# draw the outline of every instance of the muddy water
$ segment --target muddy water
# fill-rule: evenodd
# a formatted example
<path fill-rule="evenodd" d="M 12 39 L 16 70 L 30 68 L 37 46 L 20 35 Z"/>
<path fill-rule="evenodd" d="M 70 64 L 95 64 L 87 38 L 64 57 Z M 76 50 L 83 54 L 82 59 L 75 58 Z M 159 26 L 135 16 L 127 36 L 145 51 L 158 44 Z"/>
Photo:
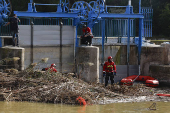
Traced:
<path fill-rule="evenodd" d="M 0 113 L 170 113 L 170 102 L 155 102 L 156 103 L 156 106 L 152 108 L 156 108 L 156 110 L 150 110 L 148 109 L 154 102 L 150 102 L 132 103 L 117 103 L 105 105 L 98 105 L 80 106 L 67 105 L 55 104 L 36 103 L 22 102 L 0 102 Z"/>

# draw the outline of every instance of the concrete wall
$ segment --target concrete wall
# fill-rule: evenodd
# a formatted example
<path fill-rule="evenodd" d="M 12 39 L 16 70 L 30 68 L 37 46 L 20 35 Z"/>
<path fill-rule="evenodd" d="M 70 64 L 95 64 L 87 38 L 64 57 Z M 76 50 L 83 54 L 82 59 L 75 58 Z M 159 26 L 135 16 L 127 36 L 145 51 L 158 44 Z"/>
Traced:
<path fill-rule="evenodd" d="M 33 28 L 33 45 L 36 46 L 55 46 L 60 45 L 60 26 L 56 25 L 34 25 Z M 21 47 L 22 46 L 30 46 L 31 44 L 31 26 L 29 25 L 19 25 L 19 33 L 20 39 L 19 39 Z M 74 45 L 75 29 L 75 27 L 71 26 L 63 26 L 62 39 L 62 44 L 65 45 Z"/>
<path fill-rule="evenodd" d="M 78 74 L 79 78 L 87 82 L 94 83 L 98 83 L 99 81 L 99 49 L 98 47 L 90 46 L 86 46 L 82 47 L 79 47 L 77 51 L 76 61 L 77 69 Z"/>
<path fill-rule="evenodd" d="M 170 46 L 169 44 L 165 44 L 161 47 L 144 47 L 142 48 L 141 63 L 141 74 L 153 77 L 159 80 L 159 82 L 163 83 L 164 85 L 164 83 L 168 85 L 170 84 L 170 64 L 169 66 L 170 62 Z"/>
<path fill-rule="evenodd" d="M 108 56 L 112 56 L 113 57 L 113 61 L 117 64 L 115 65 L 126 65 L 127 63 L 127 46 L 123 45 L 122 46 L 118 46 L 108 45 L 109 46 L 105 46 L 104 49 L 104 61 L 106 61 L 108 57 Z M 131 65 L 138 65 L 137 49 L 137 47 L 133 45 L 131 46 L 130 47 L 130 54 L 129 58 L 130 56 L 129 63 Z M 103 63 L 101 62 L 102 60 L 102 46 L 97 45 L 98 48 L 99 46 L 99 53 L 100 59 L 100 63 Z"/>
<path fill-rule="evenodd" d="M 167 49 L 166 51 L 165 47 L 142 47 L 141 58 L 141 74 L 144 75 L 149 75 L 149 66 L 154 64 L 157 65 L 166 65 L 168 61 L 167 54 Z"/>
<path fill-rule="evenodd" d="M 3 65 L 1 64 L 2 62 L 0 64 L 0 69 L 13 68 L 20 70 L 24 70 L 24 54 L 25 50 L 24 48 L 12 47 L 4 47 L 0 48 L 0 60 L 5 59 L 5 58 L 9 60 L 5 60 L 8 61 L 4 64 Z M 14 61 L 13 57 L 18 57 L 21 58 L 17 61 Z"/>
<path fill-rule="evenodd" d="M 36 63 L 40 61 L 41 61 L 42 58 L 49 58 L 48 62 L 40 65 L 35 68 L 37 69 L 41 69 L 47 67 L 48 67 L 53 63 L 55 63 L 57 67 L 56 66 L 57 71 L 61 72 L 61 69 L 63 73 L 74 72 L 75 69 L 74 64 L 74 47 L 75 46 L 72 45 L 68 46 L 62 47 L 62 52 L 61 54 L 60 51 L 60 47 L 34 47 L 33 50 L 33 60 L 34 58 L 33 62 L 35 63 L 36 61 Z M 27 47 L 25 47 L 25 69 L 31 62 L 31 48 Z M 62 54 L 62 58 L 60 61 L 60 56 Z"/>
<path fill-rule="evenodd" d="M 149 68 L 149 75 L 159 80 L 159 82 L 164 83 L 170 86 L 170 65 L 150 65 Z"/>
<path fill-rule="evenodd" d="M 43 58 L 49 58 L 49 61 L 45 64 L 40 64 L 42 65 L 35 67 L 41 69 L 47 67 L 51 65 L 51 63 L 56 63 L 57 67 L 57 71 L 65 73 L 71 72 L 75 72 L 75 44 L 74 46 L 75 38 L 75 27 L 71 26 L 63 26 L 62 43 L 63 44 L 61 48 L 60 47 L 60 26 L 48 26 L 34 25 L 33 42 L 34 42 L 33 53 L 32 55 L 30 46 L 31 42 L 31 26 L 26 25 L 20 25 L 19 28 L 20 28 L 19 32 L 20 38 L 20 45 L 25 48 L 25 57 L 24 55 L 25 62 L 25 66 L 22 62 L 20 69 L 26 68 L 31 62 L 31 58 L 33 55 L 33 62 L 38 62 Z M 142 47 L 141 62 L 141 74 L 146 75 L 151 75 L 153 76 L 157 74 L 153 73 L 153 71 L 150 71 L 150 66 L 155 65 L 169 65 L 170 63 L 170 45 L 165 45 L 162 47 Z M 115 77 L 116 81 L 118 81 L 127 75 L 127 70 L 126 66 L 127 62 L 127 47 L 124 45 L 116 46 L 111 44 L 114 39 L 117 43 L 117 38 L 115 39 L 108 38 L 108 43 L 106 43 L 104 52 L 105 52 L 104 60 L 106 61 L 108 56 L 111 56 L 115 59 L 113 59 L 117 66 L 117 77 Z M 137 48 L 133 43 L 131 39 L 130 56 L 130 62 L 129 60 L 130 68 L 130 75 L 133 74 L 138 74 L 138 63 Z M 95 38 L 93 40 L 93 46 L 96 42 L 96 45 L 99 49 L 99 73 L 100 77 L 98 78 L 101 78 L 102 74 L 102 68 L 101 64 L 103 63 L 101 59 L 102 59 L 102 49 L 101 42 Z M 5 54 L 1 52 L 0 56 L 1 60 Z M 14 46 L 10 51 L 17 51 Z M 165 76 L 165 80 L 167 75 L 168 77 L 169 71 L 167 74 L 163 72 Z M 9 54 L 6 54 L 6 57 L 13 53 L 9 52 Z M 124 39 L 124 40 L 126 44 L 126 39 Z M 92 53 L 88 53 L 92 55 L 94 54 Z M 160 73 L 158 76 L 154 76 L 156 77 L 160 76 Z M 22 54 L 24 50 L 22 49 Z M 22 56 L 18 54 L 17 56 Z M 14 54 L 12 57 L 15 56 Z M 83 53 L 86 54 L 86 52 Z"/>
<path fill-rule="evenodd" d="M 63 26 L 63 37 L 62 44 L 63 42 L 62 51 L 60 54 L 60 26 L 58 26 L 34 25 L 33 42 L 34 46 L 33 51 L 33 57 L 34 61 L 32 62 L 38 62 L 43 58 L 47 57 L 49 60 L 46 64 L 42 64 L 36 67 L 38 68 L 42 68 L 47 67 L 51 65 L 51 63 L 56 63 L 57 67 L 56 67 L 59 72 L 67 73 L 68 72 L 73 72 L 75 71 L 74 62 L 75 61 L 74 56 L 74 46 L 75 28 L 72 26 Z M 20 45 L 25 48 L 25 69 L 31 62 L 31 50 L 30 46 L 31 42 L 31 26 L 29 25 L 20 25 L 19 27 Z M 108 60 L 107 59 L 108 56 L 112 56 L 117 65 L 126 65 L 126 56 L 127 50 L 126 46 L 105 46 L 105 53 L 104 60 Z M 136 65 L 137 63 L 136 46 L 131 46 L 130 63 L 132 65 Z M 101 62 L 102 54 L 102 47 L 103 46 L 99 45 L 96 47 L 99 47 L 100 64 L 104 62 Z M 111 38 L 108 38 L 108 42 L 112 40 Z M 62 53 L 62 60 L 59 58 Z"/>
<path fill-rule="evenodd" d="M 30 49 L 31 43 L 31 26 L 29 25 L 20 25 L 19 28 L 20 46 L 24 47 L 25 49 L 25 64 L 24 68 L 28 67 L 32 62 L 31 61 L 31 57 L 33 57 L 33 62 L 36 63 L 40 61 L 41 61 L 42 58 L 49 58 L 48 62 L 46 64 L 42 64 L 36 67 L 38 70 L 38 68 L 41 69 L 49 66 L 53 63 L 55 63 L 57 65 L 56 69 L 60 72 L 62 71 L 63 73 L 74 72 L 75 68 L 74 67 L 74 47 L 75 27 L 71 26 L 63 26 L 62 31 L 62 46 L 60 49 L 60 26 L 56 25 L 34 25 L 33 28 L 33 54 L 31 54 L 31 47 Z"/>

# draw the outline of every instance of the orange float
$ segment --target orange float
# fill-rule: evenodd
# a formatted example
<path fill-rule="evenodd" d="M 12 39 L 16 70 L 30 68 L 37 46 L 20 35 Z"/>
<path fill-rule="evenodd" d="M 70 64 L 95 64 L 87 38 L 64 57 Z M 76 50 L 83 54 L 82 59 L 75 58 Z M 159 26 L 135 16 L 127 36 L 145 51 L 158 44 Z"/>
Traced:
<path fill-rule="evenodd" d="M 79 97 L 75 99 L 79 102 L 80 105 L 86 105 L 86 103 L 85 99 L 79 96 Z"/>
<path fill-rule="evenodd" d="M 131 75 L 133 76 L 129 76 L 127 77 L 122 79 L 121 81 L 121 85 L 126 85 L 130 86 L 133 85 L 134 81 L 141 81 L 145 82 L 146 86 L 153 87 L 157 87 L 159 85 L 159 81 L 152 77 L 148 76 L 144 76 L 140 75 L 141 76 L 135 75 Z"/>
<path fill-rule="evenodd" d="M 170 94 L 157 94 L 157 96 L 165 96 L 170 97 Z"/>

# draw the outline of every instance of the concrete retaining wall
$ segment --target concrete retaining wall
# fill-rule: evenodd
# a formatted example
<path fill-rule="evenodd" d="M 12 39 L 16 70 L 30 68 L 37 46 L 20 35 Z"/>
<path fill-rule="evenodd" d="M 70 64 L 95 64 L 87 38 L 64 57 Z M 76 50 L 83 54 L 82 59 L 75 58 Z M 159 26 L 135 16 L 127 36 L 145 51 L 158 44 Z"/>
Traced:
<path fill-rule="evenodd" d="M 0 64 L 1 69 L 12 68 L 14 68 L 20 70 L 24 70 L 24 54 L 25 50 L 24 48 L 14 47 L 4 47 L 0 48 L 0 58 L 1 60 L 6 58 L 10 60 L 4 64 L 5 65 Z M 19 60 L 15 62 L 13 59 L 13 57 L 17 57 L 21 58 Z"/>
<path fill-rule="evenodd" d="M 166 51 L 165 47 L 142 47 L 141 60 L 141 74 L 144 75 L 149 75 L 149 66 L 154 64 L 157 65 L 166 65 L 168 63 L 167 50 Z"/>
<path fill-rule="evenodd" d="M 35 69 L 40 69 L 48 67 L 53 63 L 57 64 L 56 65 L 57 72 L 58 71 L 64 73 L 74 72 L 75 70 L 74 64 L 75 60 L 74 55 L 74 45 L 69 45 L 71 46 L 66 46 L 62 47 L 62 51 L 60 54 L 60 47 L 56 46 L 57 47 L 34 47 L 33 50 L 33 60 L 34 64 L 36 61 L 36 63 L 40 61 L 41 61 L 42 58 L 49 58 L 48 62 L 46 63 L 41 64 L 35 67 Z M 31 48 L 27 47 L 25 47 L 25 66 L 24 66 L 25 68 L 29 66 L 27 65 L 30 65 L 31 61 Z M 60 55 L 62 54 L 62 59 L 60 59 Z"/>
<path fill-rule="evenodd" d="M 85 47 L 87 46 L 83 47 L 79 47 L 77 53 L 76 60 L 77 70 L 79 78 L 80 78 L 85 81 L 92 83 L 98 83 L 99 81 L 99 48 L 97 47 L 89 46 Z"/>
<path fill-rule="evenodd" d="M 36 46 L 56 46 L 60 45 L 60 26 L 58 25 L 34 25 L 33 28 L 33 45 Z M 31 44 L 31 26 L 29 25 L 19 25 L 19 32 L 20 40 L 19 38 L 20 44 L 20 45 L 24 47 L 26 46 L 30 46 Z M 65 45 L 74 45 L 75 29 L 75 27 L 73 26 L 68 26 L 64 25 L 62 29 L 62 44 Z"/>
<path fill-rule="evenodd" d="M 142 48 L 141 63 L 141 74 L 144 75 L 152 76 L 154 78 L 158 79 L 160 83 L 170 84 L 170 46 L 169 44 L 165 44 L 161 47 L 144 47 Z"/>
<path fill-rule="evenodd" d="M 57 66 L 57 71 L 64 73 L 73 72 L 74 72 L 75 68 L 74 67 L 74 55 L 75 57 L 74 49 L 74 45 L 75 39 L 74 41 L 75 33 L 75 27 L 73 26 L 68 26 L 64 25 L 62 29 L 62 45 L 60 45 L 60 26 L 58 25 L 33 25 L 33 53 L 32 55 L 31 48 L 31 26 L 29 25 L 19 25 L 19 34 L 20 40 L 19 38 L 20 46 L 21 46 L 25 48 L 25 63 L 24 68 L 28 67 L 32 62 L 32 59 L 31 59 L 33 56 L 33 63 L 37 63 L 37 62 L 41 61 L 42 58 L 49 58 L 48 62 L 47 63 L 36 66 L 35 69 L 41 69 L 47 67 L 48 67 L 53 63 L 55 63 Z"/>
<path fill-rule="evenodd" d="M 75 28 L 72 26 L 63 26 L 63 29 L 62 48 L 60 48 L 60 34 L 59 30 L 60 26 L 48 26 L 34 25 L 33 42 L 34 42 L 33 53 L 33 62 L 38 62 L 43 58 L 49 58 L 49 61 L 45 64 L 35 67 L 41 69 L 45 67 L 47 67 L 51 65 L 51 63 L 56 63 L 57 67 L 56 67 L 59 72 L 66 73 L 71 72 L 75 72 L 75 44 L 74 46 L 75 38 L 74 40 L 75 34 Z M 154 76 L 156 74 L 152 71 L 150 71 L 150 66 L 154 64 L 155 65 L 169 65 L 170 63 L 170 45 L 165 45 L 162 47 L 142 47 L 141 62 L 141 74 L 146 75 L 150 75 Z M 7 53 L 3 53 L 3 48 L 1 48 L 0 52 L 0 59 L 2 59 L 6 57 L 20 57 L 22 61 L 19 61 L 21 66 L 19 69 L 22 70 L 28 66 L 31 62 L 31 56 L 32 58 L 30 45 L 31 43 L 31 29 L 30 31 L 31 26 L 26 25 L 28 26 L 21 25 L 20 27 L 19 25 L 20 31 L 19 30 L 20 40 L 20 45 L 25 48 L 25 50 L 20 48 L 12 47 Z M 114 61 L 118 67 L 118 73 L 117 73 L 119 76 L 119 71 L 122 72 L 121 76 L 126 76 L 127 72 L 126 73 L 126 68 L 122 68 L 123 66 L 126 67 L 127 61 L 127 49 L 126 45 L 114 46 L 116 45 L 108 45 L 114 43 L 118 43 L 118 38 L 108 38 L 107 42 L 104 49 L 105 54 L 104 59 L 106 61 L 108 56 L 112 56 Z M 132 36 L 131 40 L 130 55 L 130 59 L 129 64 L 134 66 L 137 67 L 138 58 L 137 53 L 137 48 L 133 43 L 134 41 Z M 97 44 L 95 45 L 100 49 L 95 51 L 99 51 L 99 66 L 98 64 L 99 73 L 94 76 L 102 75 L 102 67 L 100 64 L 103 63 L 101 59 L 102 59 L 102 51 L 101 40 L 98 38 L 93 38 L 93 44 Z M 82 56 L 87 53 L 91 55 L 96 55 L 96 53 L 90 52 L 85 52 L 78 56 Z M 121 38 L 122 43 L 126 44 L 126 38 Z M 96 47 L 87 47 L 88 49 L 92 48 L 96 48 Z M 25 56 L 20 54 L 25 52 Z M 23 62 L 25 58 L 25 66 Z M 162 72 L 165 76 L 166 76 L 166 73 Z M 169 76 L 169 72 L 168 71 L 167 76 Z M 23 51 L 21 52 L 16 52 L 18 51 Z M 155 77 L 159 77 L 160 75 L 159 76 L 155 76 Z M 3 56 L 6 55 L 5 57 Z M 21 56 L 23 57 L 22 59 Z M 80 69 L 79 72 L 80 74 Z"/>
<path fill-rule="evenodd" d="M 159 81 L 170 85 L 170 65 L 150 65 L 149 68 L 149 72 L 150 76 L 151 76 L 158 79 Z"/>

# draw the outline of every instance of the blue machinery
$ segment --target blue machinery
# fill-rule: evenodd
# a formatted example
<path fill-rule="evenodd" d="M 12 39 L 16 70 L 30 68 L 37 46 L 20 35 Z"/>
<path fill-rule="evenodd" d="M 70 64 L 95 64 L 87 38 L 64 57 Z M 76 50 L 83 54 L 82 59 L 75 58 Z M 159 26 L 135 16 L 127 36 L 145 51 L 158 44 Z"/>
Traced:
<path fill-rule="evenodd" d="M 127 35 L 128 39 L 127 44 L 127 64 L 129 67 L 130 38 L 131 26 L 130 22 L 134 19 L 139 19 L 139 28 L 138 55 L 138 64 L 140 65 L 141 48 L 142 42 L 142 37 L 144 33 L 145 32 L 149 33 L 143 29 L 145 29 L 143 23 L 146 22 L 147 24 L 148 19 L 143 18 L 148 16 L 143 15 L 144 11 L 147 15 L 147 10 L 141 8 L 141 0 L 139 0 L 139 13 L 135 14 L 133 12 L 133 6 L 131 6 L 131 0 L 128 1 L 128 5 L 126 6 L 109 6 L 105 5 L 105 0 L 102 0 L 92 1 L 89 3 L 83 1 L 79 1 L 74 3 L 70 9 L 69 6 L 69 0 L 60 0 L 58 4 L 46 4 L 34 3 L 33 0 L 30 0 L 30 3 L 28 3 L 28 10 L 26 11 L 14 11 L 14 13 L 18 15 L 20 17 L 27 17 L 31 18 L 42 17 L 54 17 L 62 19 L 63 18 L 73 18 L 73 25 L 76 26 L 76 31 L 77 33 L 78 26 L 84 23 L 88 23 L 86 24 L 91 28 L 100 20 L 102 24 L 101 28 L 102 34 L 102 61 L 104 61 L 104 51 L 105 31 L 105 19 L 109 18 L 120 19 L 126 19 L 128 23 Z M 0 26 L 4 24 L 4 19 L 7 18 L 11 11 L 11 5 L 9 0 L 0 0 Z M 45 5 L 56 6 L 57 11 L 55 12 L 37 12 L 36 7 L 38 5 L 44 6 Z M 109 8 L 115 8 L 118 7 L 123 7 L 127 10 L 123 13 L 115 14 L 117 13 L 108 13 L 107 10 Z M 78 43 L 77 36 L 76 34 L 76 42 L 75 46 L 78 47 Z M 152 9 L 148 11 L 152 12 Z M 140 67 L 139 65 L 139 69 L 140 71 Z"/>
<path fill-rule="evenodd" d="M 12 10 L 12 6 L 11 5 L 10 0 L 0 0 L 0 26 L 4 24 L 4 19 L 8 18 L 8 17 L 10 14 Z"/>

